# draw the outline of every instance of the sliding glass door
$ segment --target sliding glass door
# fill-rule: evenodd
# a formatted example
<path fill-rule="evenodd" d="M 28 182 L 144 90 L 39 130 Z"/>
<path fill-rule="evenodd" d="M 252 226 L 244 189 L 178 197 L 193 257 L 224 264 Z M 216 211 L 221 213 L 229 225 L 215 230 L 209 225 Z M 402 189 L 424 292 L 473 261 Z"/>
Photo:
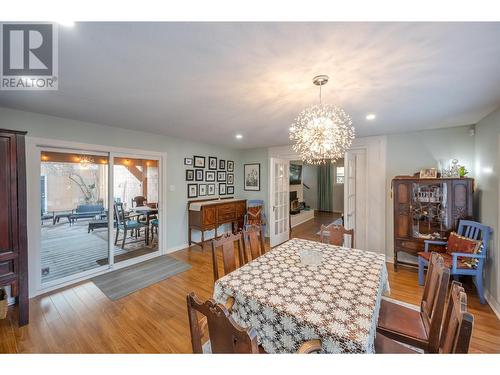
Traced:
<path fill-rule="evenodd" d="M 48 149 L 41 151 L 40 171 L 41 235 L 41 275 L 42 285 L 64 279 L 107 265 L 109 260 L 107 217 L 109 213 L 108 206 L 108 155 L 93 152 L 75 151 L 56 151 Z"/>
<path fill-rule="evenodd" d="M 159 220 L 158 216 L 159 198 L 159 160 L 137 158 L 122 156 L 116 156 L 113 160 L 113 191 L 115 216 L 119 219 L 114 234 L 114 263 L 119 262 L 153 253 L 158 251 L 159 235 Z"/>
<path fill-rule="evenodd" d="M 45 147 L 40 149 L 40 245 L 41 250 L 40 267 L 42 289 L 111 268 L 116 264 L 131 264 L 159 254 L 160 232 L 159 204 L 160 198 L 160 159 L 139 157 L 132 155 L 76 150 L 65 150 Z"/>

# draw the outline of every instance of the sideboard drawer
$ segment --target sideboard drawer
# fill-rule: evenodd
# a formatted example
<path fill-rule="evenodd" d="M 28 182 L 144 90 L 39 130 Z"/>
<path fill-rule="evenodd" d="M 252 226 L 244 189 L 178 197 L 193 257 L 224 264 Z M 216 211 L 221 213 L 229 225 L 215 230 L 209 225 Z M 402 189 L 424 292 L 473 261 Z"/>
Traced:
<path fill-rule="evenodd" d="M 0 277 L 4 275 L 5 275 L 9 274 L 13 272 L 13 261 L 9 260 L 9 261 L 0 262 Z"/>
<path fill-rule="evenodd" d="M 221 223 L 225 222 L 234 221 L 236 217 L 236 215 L 234 211 L 233 212 L 219 213 L 218 218 L 218 222 Z"/>

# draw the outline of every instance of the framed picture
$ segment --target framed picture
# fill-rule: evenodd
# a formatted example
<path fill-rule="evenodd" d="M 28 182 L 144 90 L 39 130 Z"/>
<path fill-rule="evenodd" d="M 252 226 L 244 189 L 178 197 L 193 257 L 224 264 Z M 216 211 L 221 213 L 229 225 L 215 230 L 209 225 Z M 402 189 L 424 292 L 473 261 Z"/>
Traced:
<path fill-rule="evenodd" d="M 224 171 L 218 171 L 217 174 L 217 182 L 225 182 L 226 180 L 226 172 Z"/>
<path fill-rule="evenodd" d="M 196 170 L 195 171 L 195 181 L 203 181 L 204 179 L 204 171 L 202 169 L 198 169 Z"/>
<path fill-rule="evenodd" d="M 208 160 L 209 160 L 208 169 L 213 170 L 217 170 L 217 158 L 215 157 L 209 157 Z"/>
<path fill-rule="evenodd" d="M 215 182 L 216 171 L 205 171 L 205 181 L 208 182 Z"/>
<path fill-rule="evenodd" d="M 234 183 L 234 174 L 232 173 L 228 173 L 227 176 L 227 184 L 229 185 L 233 185 Z"/>
<path fill-rule="evenodd" d="M 225 160 L 220 159 L 219 162 L 219 169 L 221 170 L 225 170 L 226 168 L 226 164 Z"/>
<path fill-rule="evenodd" d="M 227 194 L 229 195 L 233 195 L 234 193 L 234 186 L 227 186 Z"/>
<path fill-rule="evenodd" d="M 186 169 L 185 174 L 185 180 L 188 181 L 193 181 L 194 179 L 194 170 L 192 169 Z"/>
<path fill-rule="evenodd" d="M 227 171 L 230 172 L 234 172 L 234 161 L 229 161 L 228 159 L 227 164 Z"/>
<path fill-rule="evenodd" d="M 193 165 L 193 159 L 191 158 L 184 158 L 184 165 L 191 166 Z"/>
<path fill-rule="evenodd" d="M 251 164 L 244 164 L 244 190 L 249 191 L 260 191 L 260 163 L 255 163 Z"/>
<path fill-rule="evenodd" d="M 215 195 L 215 184 L 209 184 L 207 185 L 208 187 L 208 195 Z"/>
<path fill-rule="evenodd" d="M 199 184 L 198 189 L 198 195 L 201 196 L 206 196 L 207 194 L 207 185 L 205 184 Z"/>
<path fill-rule="evenodd" d="M 205 168 L 205 159 L 207 159 L 203 156 L 196 156 L 195 154 L 194 159 L 194 167 L 197 168 Z"/>
<path fill-rule="evenodd" d="M 187 190 L 188 198 L 194 198 L 198 197 L 198 184 L 188 184 L 187 186 Z"/>
<path fill-rule="evenodd" d="M 420 172 L 420 178 L 424 179 L 427 178 L 437 178 L 437 169 L 435 168 L 430 168 L 428 169 L 422 169 Z"/>
<path fill-rule="evenodd" d="M 226 184 L 224 183 L 219 183 L 219 195 L 226 195 Z"/>

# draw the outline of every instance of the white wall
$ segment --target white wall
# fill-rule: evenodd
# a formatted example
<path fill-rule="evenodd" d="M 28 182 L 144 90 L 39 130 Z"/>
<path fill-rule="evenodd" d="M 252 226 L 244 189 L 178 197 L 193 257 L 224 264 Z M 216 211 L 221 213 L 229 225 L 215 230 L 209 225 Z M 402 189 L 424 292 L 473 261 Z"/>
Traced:
<path fill-rule="evenodd" d="M 500 318 L 500 257 L 498 253 L 500 248 L 499 223 L 499 183 L 500 165 L 499 161 L 500 113 L 500 109 L 498 109 L 482 120 L 476 125 L 475 146 L 476 193 L 478 203 L 477 207 L 479 220 L 484 224 L 489 225 L 493 230 L 493 234 L 488 253 L 487 255 L 485 287 L 487 291 L 486 298 L 496 311 Z"/>
<path fill-rule="evenodd" d="M 318 210 L 318 167 L 314 165 L 307 165 L 307 164 L 303 166 L 302 176 L 303 180 L 303 184 L 307 185 L 310 188 L 308 189 L 304 186 L 303 190 L 303 194 L 306 204 L 312 208 L 310 209 Z"/>
<path fill-rule="evenodd" d="M 470 126 L 448 128 L 387 136 L 386 193 L 386 241 L 387 257 L 392 260 L 394 247 L 393 236 L 393 202 L 391 196 L 391 180 L 398 175 L 412 175 L 424 168 L 438 167 L 438 162 L 455 158 L 459 159 L 460 164 L 464 164 L 470 172 L 468 176 L 474 177 L 475 144 L 474 138 L 469 135 Z M 405 256 L 407 260 L 413 259 Z"/>

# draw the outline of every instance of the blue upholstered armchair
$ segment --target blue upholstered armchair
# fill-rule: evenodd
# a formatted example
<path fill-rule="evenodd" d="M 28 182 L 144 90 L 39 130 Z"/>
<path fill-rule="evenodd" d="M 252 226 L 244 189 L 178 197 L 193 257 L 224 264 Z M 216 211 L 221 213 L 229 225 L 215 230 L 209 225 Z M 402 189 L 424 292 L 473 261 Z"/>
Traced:
<path fill-rule="evenodd" d="M 489 240 L 492 229 L 485 225 L 473 221 L 461 220 L 456 234 L 472 239 L 482 241 L 481 252 L 476 254 L 466 253 L 461 253 L 441 254 L 445 261 L 445 265 L 451 269 L 451 275 L 457 276 L 464 275 L 468 275 L 473 277 L 473 281 L 477 289 L 481 304 L 485 303 L 483 283 L 483 273 L 484 263 L 486 259 Z M 424 252 L 419 253 L 418 260 L 419 273 L 418 274 L 420 285 L 424 285 L 424 267 L 428 265 L 429 249 L 429 245 L 447 246 L 447 242 L 443 241 L 425 240 L 425 245 Z M 458 258 L 472 258 L 477 260 L 477 264 L 471 267 L 465 266 Z"/>

